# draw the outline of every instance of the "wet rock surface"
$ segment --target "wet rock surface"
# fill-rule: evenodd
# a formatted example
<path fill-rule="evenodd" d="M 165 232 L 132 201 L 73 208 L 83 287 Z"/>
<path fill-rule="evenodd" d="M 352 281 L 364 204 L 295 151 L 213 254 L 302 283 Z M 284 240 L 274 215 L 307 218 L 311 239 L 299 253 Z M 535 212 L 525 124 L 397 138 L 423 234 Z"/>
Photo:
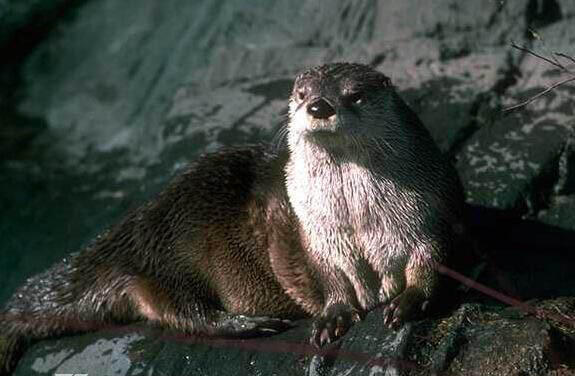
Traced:
<path fill-rule="evenodd" d="M 575 333 L 565 320 L 566 315 L 575 313 L 575 299 L 547 300 L 545 312 L 553 312 L 554 316 L 548 320 L 533 317 L 516 308 L 486 307 L 479 304 L 464 304 L 447 316 L 410 323 L 396 332 L 384 328 L 380 309 L 371 312 L 364 321 L 352 328 L 341 341 L 320 351 L 309 345 L 308 340 L 311 325 L 306 321 L 300 322 L 297 328 L 269 338 L 244 340 L 187 337 L 177 333 L 155 332 L 142 326 L 107 328 L 97 333 L 46 341 L 31 348 L 20 363 L 15 375 L 36 375 L 75 372 L 106 375 L 190 374 L 211 375 L 252 375 L 265 374 L 288 375 L 375 375 L 379 374 L 418 375 L 442 374 L 449 375 L 541 375 L 568 372 L 575 366 Z M 544 306 L 534 303 L 534 307 Z"/>
<path fill-rule="evenodd" d="M 307 344 L 310 324 L 303 320 L 297 328 L 271 338 L 239 341 L 184 338 L 138 326 L 104 329 L 100 332 L 39 342 L 23 358 L 15 375 L 75 373 L 131 375 L 166 374 L 261 374 L 295 375 L 428 374 L 558 375 L 574 373 L 575 245 L 575 86 L 568 84 L 515 111 L 503 111 L 567 76 L 561 69 L 511 47 L 512 40 L 547 56 L 556 51 L 575 57 L 575 3 L 569 0 L 519 0 L 484 2 L 401 0 L 384 2 L 366 1 L 300 2 L 298 6 L 280 1 L 243 2 L 217 1 L 96 0 L 79 2 L 0 2 L 0 44 L 5 46 L 19 30 L 28 30 L 40 17 L 45 29 L 2 68 L 0 98 L 0 238 L 2 242 L 0 304 L 27 278 L 79 248 L 131 208 L 144 202 L 200 153 L 228 145 L 272 140 L 284 121 L 293 76 L 303 68 L 323 62 L 346 60 L 370 63 L 390 76 L 401 94 L 420 116 L 441 148 L 454 160 L 465 188 L 471 226 L 477 245 L 461 251 L 479 255 L 470 268 L 459 271 L 493 290 L 468 288 L 447 311 L 394 332 L 384 329 L 377 309 L 355 327 L 327 354 L 319 355 Z M 562 58 L 563 65 L 573 71 L 575 63 Z M 528 306 L 507 307 L 524 301 Z"/>

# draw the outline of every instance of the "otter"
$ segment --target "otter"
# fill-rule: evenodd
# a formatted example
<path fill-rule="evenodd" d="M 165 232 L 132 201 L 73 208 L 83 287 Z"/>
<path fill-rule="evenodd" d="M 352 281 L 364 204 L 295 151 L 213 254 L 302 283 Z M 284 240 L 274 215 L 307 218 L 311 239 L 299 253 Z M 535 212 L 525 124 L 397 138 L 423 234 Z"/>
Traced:
<path fill-rule="evenodd" d="M 310 341 L 319 348 L 340 338 L 369 311 L 382 305 L 385 325 L 396 327 L 420 314 L 438 291 L 439 277 L 436 265 L 444 263 L 456 247 L 457 227 L 461 224 L 463 197 L 457 173 L 436 145 L 416 115 L 399 96 L 387 76 L 366 65 L 351 63 L 332 63 L 309 69 L 297 76 L 289 102 L 287 139 L 283 148 L 260 145 L 228 148 L 202 156 L 153 200 L 128 214 L 121 222 L 98 237 L 84 249 L 28 281 L 11 297 L 0 319 L 0 331 L 5 337 L 4 363 L 11 368 L 27 343 L 44 338 L 94 330 L 106 323 L 124 323 L 144 320 L 166 328 L 197 335 L 246 337 L 273 334 L 291 328 L 293 319 L 314 317 Z"/>

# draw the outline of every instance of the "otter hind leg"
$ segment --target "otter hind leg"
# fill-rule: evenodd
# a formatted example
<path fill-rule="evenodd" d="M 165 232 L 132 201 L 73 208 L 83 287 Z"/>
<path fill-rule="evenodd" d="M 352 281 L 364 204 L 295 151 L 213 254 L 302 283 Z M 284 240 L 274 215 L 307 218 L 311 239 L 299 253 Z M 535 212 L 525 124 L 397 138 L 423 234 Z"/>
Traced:
<path fill-rule="evenodd" d="M 406 321 L 417 319 L 422 313 L 426 311 L 431 299 L 436 292 L 438 283 L 438 277 L 434 261 L 430 261 L 422 262 L 418 257 L 412 257 L 407 265 L 405 272 L 405 288 L 383 308 L 384 324 L 390 328 L 397 329 Z"/>
<path fill-rule="evenodd" d="M 191 334 L 228 337 L 253 337 L 273 335 L 291 328 L 295 325 L 289 320 L 263 316 L 250 316 L 230 313 L 222 310 L 215 305 L 209 303 L 211 299 L 204 297 L 196 297 L 189 293 L 185 298 L 186 304 L 179 304 L 177 309 L 173 303 L 176 299 L 181 301 L 183 297 L 171 297 L 162 292 L 156 285 L 143 278 L 137 278 L 129 292 L 130 297 L 138 315 L 161 327 L 173 329 Z"/>

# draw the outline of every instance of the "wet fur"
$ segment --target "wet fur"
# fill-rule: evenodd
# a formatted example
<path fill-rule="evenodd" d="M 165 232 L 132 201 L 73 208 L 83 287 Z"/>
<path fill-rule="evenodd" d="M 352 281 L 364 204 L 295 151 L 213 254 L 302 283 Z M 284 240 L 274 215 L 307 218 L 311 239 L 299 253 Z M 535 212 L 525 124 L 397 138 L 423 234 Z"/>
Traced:
<path fill-rule="evenodd" d="M 453 226 L 458 223 L 461 212 L 457 202 L 463 201 L 457 176 L 443 157 L 418 119 L 397 95 L 391 87 L 381 89 L 375 97 L 364 99 L 374 103 L 350 121 L 354 125 L 369 115 L 369 120 L 361 122 L 364 129 L 355 129 L 351 132 L 345 131 L 345 139 L 325 141 L 309 131 L 308 121 L 293 99 L 291 105 L 292 131 L 289 136 L 289 145 L 292 157 L 287 167 L 287 187 L 291 202 L 309 241 L 308 252 L 312 253 L 326 276 L 342 273 L 337 282 L 339 290 L 350 289 L 349 296 L 335 298 L 347 301 L 355 299 L 361 309 L 368 310 L 395 297 L 410 283 L 408 269 L 427 270 L 415 279 L 428 297 L 432 294 L 435 277 L 432 262 L 442 262 L 453 247 Z M 354 114 L 338 114 L 335 122 L 343 122 Z M 344 123 L 326 127 L 346 127 Z M 304 126 L 293 125 L 300 121 Z"/>
<path fill-rule="evenodd" d="M 128 215 L 123 221 L 99 237 L 88 248 L 30 280 L 16 292 L 0 319 L 0 331 L 8 340 L 3 361 L 12 369 L 20 352 L 31 340 L 97 329 L 108 323 L 146 320 L 168 328 L 204 335 L 244 335 L 234 321 L 239 315 L 283 318 L 316 317 L 315 342 L 332 341 L 348 329 L 333 330 L 331 321 L 352 320 L 381 303 L 389 303 L 407 291 L 416 292 L 403 301 L 416 304 L 431 298 L 437 288 L 437 275 L 432 263 L 442 262 L 453 249 L 453 227 L 459 220 L 462 197 L 456 174 L 413 113 L 396 94 L 387 77 L 363 65 L 333 64 L 311 69 L 298 77 L 291 97 L 287 149 L 274 153 L 262 145 L 227 149 L 201 157 L 156 198 Z M 313 122 L 304 110 L 309 98 L 298 99 L 302 87 L 310 94 L 329 97 L 339 110 L 335 121 Z M 367 93 L 362 107 L 353 108 L 344 98 L 355 89 Z M 263 320 L 261 329 L 282 329 L 278 322 Z M 313 134 L 314 130 L 343 131 L 344 138 L 320 132 Z"/>
<path fill-rule="evenodd" d="M 386 321 L 395 326 L 422 310 L 437 292 L 439 280 L 435 265 L 446 262 L 455 247 L 455 230 L 461 223 L 463 197 L 457 174 L 445 159 L 418 118 L 396 93 L 387 76 L 359 65 L 334 64 L 310 70 L 298 77 L 290 103 L 290 122 L 288 140 L 291 157 L 286 169 L 288 196 L 302 227 L 306 251 L 320 275 L 325 304 L 314 330 L 312 342 L 320 346 L 340 337 L 357 319 L 351 317 L 386 303 Z M 311 118 L 306 109 L 319 98 L 330 104 L 335 110 L 331 117 Z"/>
<path fill-rule="evenodd" d="M 219 324 L 231 314 L 237 315 L 300 318 L 318 312 L 323 302 L 297 236 L 297 226 L 287 198 L 283 181 L 287 154 L 269 153 L 263 145 L 223 150 L 203 157 L 191 165 L 187 172 L 178 177 L 154 200 L 129 214 L 122 222 L 97 238 L 94 243 L 81 253 L 73 255 L 41 275 L 33 277 L 14 294 L 0 320 L 3 336 L 15 339 L 10 345 L 13 355 L 21 352 L 18 348 L 35 339 L 99 329 L 110 323 L 149 320 L 161 326 L 192 333 L 210 335 L 235 335 L 233 326 Z M 275 232 L 268 230 L 282 222 L 285 226 Z"/>

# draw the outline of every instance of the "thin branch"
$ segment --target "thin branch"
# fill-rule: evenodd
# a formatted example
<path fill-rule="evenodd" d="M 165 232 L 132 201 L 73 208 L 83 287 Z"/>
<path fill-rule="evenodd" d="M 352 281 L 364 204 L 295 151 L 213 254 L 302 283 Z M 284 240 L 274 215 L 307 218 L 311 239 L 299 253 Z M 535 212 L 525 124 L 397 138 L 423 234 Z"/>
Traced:
<path fill-rule="evenodd" d="M 504 109 L 503 112 L 508 112 L 518 108 L 523 107 L 558 87 L 573 81 L 575 81 L 575 72 L 569 69 L 557 61 L 557 56 L 568 60 L 575 63 L 575 58 L 566 54 L 558 52 L 551 53 L 552 59 L 537 53 L 530 49 L 512 42 L 512 47 L 536 57 L 556 67 L 569 74 L 569 77 L 555 83 L 549 87 L 530 98 L 520 103 Z M 540 39 L 535 32 L 531 31 L 538 39 Z"/>
<path fill-rule="evenodd" d="M 521 107 L 525 106 L 535 100 L 551 91 L 557 87 L 575 80 L 575 76 L 572 76 L 558 82 L 557 82 L 551 86 L 532 97 L 525 101 L 507 108 L 503 109 L 504 113 L 515 109 Z"/>
<path fill-rule="evenodd" d="M 571 73 L 566 67 L 559 63 L 546 57 L 535 52 L 525 47 L 519 45 L 514 42 L 512 42 L 512 47 L 532 55 L 549 63 L 563 70 Z"/>
<path fill-rule="evenodd" d="M 561 64 L 557 58 L 557 56 L 549 52 L 545 45 L 545 41 L 544 41 L 542 36 L 535 30 L 531 28 L 528 28 L 529 33 L 531 33 L 532 38 L 541 42 L 541 46 L 545 49 L 545 51 L 550 58 L 559 66 Z M 532 51 L 528 51 L 529 53 Z"/>
<path fill-rule="evenodd" d="M 575 63 L 575 58 L 566 54 L 559 52 L 554 52 L 554 54 L 558 56 L 566 59 L 574 63 Z"/>

